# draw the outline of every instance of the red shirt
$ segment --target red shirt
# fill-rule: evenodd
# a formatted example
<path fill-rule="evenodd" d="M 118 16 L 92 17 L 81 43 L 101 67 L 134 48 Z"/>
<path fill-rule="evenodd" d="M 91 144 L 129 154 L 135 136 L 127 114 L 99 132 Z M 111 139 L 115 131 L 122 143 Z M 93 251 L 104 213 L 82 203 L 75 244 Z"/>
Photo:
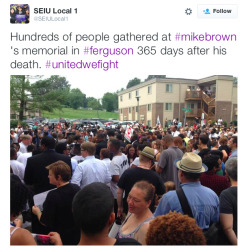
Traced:
<path fill-rule="evenodd" d="M 210 188 L 211 189 L 219 196 L 221 192 L 231 186 L 230 181 L 226 177 L 219 175 L 217 175 L 213 170 L 205 172 L 201 176 L 200 181 L 202 185 Z"/>

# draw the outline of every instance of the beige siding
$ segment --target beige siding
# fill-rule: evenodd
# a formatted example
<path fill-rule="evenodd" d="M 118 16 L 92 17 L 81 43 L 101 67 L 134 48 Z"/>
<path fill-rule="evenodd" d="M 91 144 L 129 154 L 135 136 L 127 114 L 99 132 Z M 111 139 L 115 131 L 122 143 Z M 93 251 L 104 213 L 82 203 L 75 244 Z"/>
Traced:
<path fill-rule="evenodd" d="M 216 82 L 216 101 L 231 101 L 232 99 L 232 93 L 233 85 L 232 81 L 218 80 Z"/>

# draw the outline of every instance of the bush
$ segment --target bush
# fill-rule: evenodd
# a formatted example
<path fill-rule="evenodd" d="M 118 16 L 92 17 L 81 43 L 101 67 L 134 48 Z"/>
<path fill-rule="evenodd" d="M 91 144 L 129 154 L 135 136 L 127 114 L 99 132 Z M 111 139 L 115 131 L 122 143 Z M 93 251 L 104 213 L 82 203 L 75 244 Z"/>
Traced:
<path fill-rule="evenodd" d="M 224 120 L 222 124 L 225 126 L 223 127 L 227 127 L 227 122 L 225 121 Z"/>

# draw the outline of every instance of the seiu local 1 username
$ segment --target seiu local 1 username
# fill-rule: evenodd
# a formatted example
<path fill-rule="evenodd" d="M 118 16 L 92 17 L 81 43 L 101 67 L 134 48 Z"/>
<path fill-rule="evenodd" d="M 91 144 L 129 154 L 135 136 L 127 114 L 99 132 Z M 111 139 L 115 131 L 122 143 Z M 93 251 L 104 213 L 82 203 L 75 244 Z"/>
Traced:
<path fill-rule="evenodd" d="M 49 8 L 34 8 L 34 13 L 37 14 L 72 14 L 72 10 L 74 10 L 75 13 L 77 13 L 77 8 L 73 9 L 73 8 L 65 9 Z"/>

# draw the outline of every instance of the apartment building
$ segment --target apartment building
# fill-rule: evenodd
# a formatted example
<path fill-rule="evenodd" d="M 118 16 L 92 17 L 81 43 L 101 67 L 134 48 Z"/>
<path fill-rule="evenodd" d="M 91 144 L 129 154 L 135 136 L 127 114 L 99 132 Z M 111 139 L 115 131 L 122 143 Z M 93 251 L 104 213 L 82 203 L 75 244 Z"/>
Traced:
<path fill-rule="evenodd" d="M 122 121 L 131 120 L 136 120 L 150 126 L 155 126 L 159 115 L 160 122 L 164 125 L 165 120 L 171 121 L 176 118 L 183 122 L 193 123 L 196 116 L 200 119 L 210 120 L 214 121 L 221 117 L 225 121 L 229 123 L 234 120 L 237 120 L 237 83 L 234 83 L 234 77 L 227 75 L 216 75 L 199 79 L 165 78 L 155 78 L 120 92 L 118 94 L 119 119 Z M 190 111 L 184 111 L 188 109 Z"/>

